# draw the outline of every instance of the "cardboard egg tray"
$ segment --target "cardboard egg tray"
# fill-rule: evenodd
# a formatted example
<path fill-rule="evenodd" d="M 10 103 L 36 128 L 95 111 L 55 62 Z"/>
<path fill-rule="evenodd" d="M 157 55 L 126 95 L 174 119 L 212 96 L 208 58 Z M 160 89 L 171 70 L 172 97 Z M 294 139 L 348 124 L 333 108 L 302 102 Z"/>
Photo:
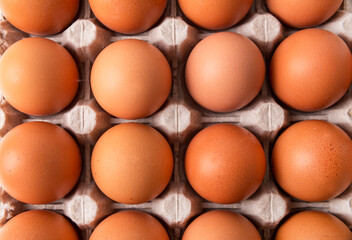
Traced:
<path fill-rule="evenodd" d="M 171 239 L 181 239 L 183 233 L 190 221 L 203 212 L 213 209 L 226 209 L 241 213 L 251 220 L 259 230 L 263 240 L 273 239 L 277 226 L 288 214 L 301 210 L 312 209 L 332 213 L 341 219 L 352 229 L 352 187 L 336 198 L 329 201 L 312 203 L 300 201 L 289 196 L 280 189 L 274 180 L 269 165 L 271 150 L 276 138 L 284 129 L 295 122 L 310 119 L 322 119 L 336 124 L 342 128 L 352 137 L 352 87 L 338 103 L 327 109 L 312 113 L 303 113 L 288 109 L 274 97 L 267 78 L 259 94 L 248 106 L 240 110 L 226 114 L 210 112 L 202 108 L 192 100 L 185 86 L 184 74 L 185 64 L 190 51 L 200 40 L 214 32 L 208 31 L 198 28 L 185 19 L 175 0 L 170 0 L 162 19 L 150 30 L 138 35 L 128 36 L 112 32 L 96 20 L 90 8 L 87 0 L 81 0 L 79 13 L 72 25 L 60 34 L 47 37 L 63 45 L 75 58 L 80 71 L 80 86 L 79 91 L 73 103 L 61 113 L 46 117 L 35 117 L 22 114 L 13 108 L 2 97 L 0 105 L 0 133 L 1 137 L 14 127 L 24 122 L 35 121 L 47 121 L 63 127 L 75 137 L 80 146 L 83 159 L 83 168 L 80 181 L 71 193 L 64 198 L 51 204 L 39 205 L 23 204 L 12 198 L 0 188 L 0 226 L 20 212 L 31 209 L 46 209 L 56 211 L 70 218 L 76 225 L 82 240 L 87 240 L 98 223 L 112 213 L 120 210 L 135 209 L 150 213 L 161 221 L 168 231 Z M 96 57 L 102 49 L 112 42 L 128 38 L 134 38 L 144 40 L 153 44 L 163 52 L 169 61 L 173 74 L 173 85 L 168 100 L 159 111 L 150 117 L 132 121 L 150 125 L 159 130 L 168 140 L 173 150 L 175 165 L 171 182 L 163 193 L 151 202 L 135 205 L 127 205 L 114 202 L 100 192 L 95 184 L 90 171 L 90 156 L 95 143 L 104 132 L 114 125 L 130 121 L 112 117 L 97 104 L 90 88 L 90 70 Z M 267 161 L 267 172 L 263 183 L 257 192 L 248 199 L 239 203 L 226 205 L 211 203 L 198 196 L 190 186 L 185 175 L 184 164 L 184 155 L 189 142 L 198 131 L 209 125 L 223 122 L 236 124 L 246 128 L 256 135 L 261 142 L 266 153 Z M 246 36 L 255 42 L 262 52 L 268 67 L 272 53 L 276 47 L 284 38 L 298 30 L 285 27 L 268 11 L 263 0 L 254 0 L 250 13 L 237 25 L 224 31 L 236 32 Z M 340 10 L 329 21 L 318 27 L 329 30 L 338 35 L 352 48 L 352 0 L 345 0 Z M 30 37 L 12 27 L 4 18 L 0 25 L 0 53 L 2 54 L 10 45 L 24 37 Z"/>

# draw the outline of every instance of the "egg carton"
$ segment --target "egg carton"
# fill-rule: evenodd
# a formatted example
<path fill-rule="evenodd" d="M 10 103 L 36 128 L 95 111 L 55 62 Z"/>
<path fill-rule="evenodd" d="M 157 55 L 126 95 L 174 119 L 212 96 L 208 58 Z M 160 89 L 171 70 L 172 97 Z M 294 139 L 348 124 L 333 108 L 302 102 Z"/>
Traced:
<path fill-rule="evenodd" d="M 13 108 L 1 96 L 0 107 L 0 137 L 4 136 L 12 128 L 24 122 L 37 121 L 47 121 L 61 126 L 75 136 L 82 152 L 83 168 L 79 182 L 72 192 L 62 199 L 49 204 L 37 205 L 24 204 L 12 198 L 0 186 L 0 226 L 18 213 L 31 209 L 44 209 L 51 210 L 64 214 L 77 226 L 82 240 L 87 240 L 98 223 L 112 213 L 120 210 L 133 209 L 147 212 L 158 218 L 168 231 L 171 239 L 181 239 L 184 231 L 190 221 L 203 212 L 215 209 L 225 209 L 241 213 L 251 220 L 260 232 L 263 240 L 273 239 L 278 224 L 289 214 L 296 211 L 312 209 L 332 213 L 342 219 L 352 229 L 352 185 L 341 195 L 329 201 L 311 203 L 294 199 L 282 191 L 275 182 L 269 167 L 270 153 L 276 138 L 284 129 L 295 122 L 310 119 L 320 119 L 334 123 L 343 128 L 352 138 L 352 87 L 338 103 L 327 109 L 312 113 L 304 113 L 292 110 L 283 105 L 273 94 L 268 81 L 268 74 L 259 95 L 247 106 L 237 111 L 229 113 L 216 113 L 205 110 L 194 102 L 187 91 L 184 78 L 184 71 L 187 58 L 191 50 L 199 41 L 215 32 L 198 28 L 186 19 L 177 5 L 177 0 L 169 0 L 167 8 L 161 20 L 150 30 L 138 35 L 123 35 L 110 31 L 95 19 L 87 0 L 81 0 L 80 10 L 74 22 L 62 33 L 47 37 L 63 45 L 74 56 L 80 71 L 80 86 L 76 98 L 62 113 L 45 117 L 35 117 L 23 114 Z M 95 143 L 104 132 L 114 125 L 125 122 L 137 122 L 147 124 L 159 130 L 168 139 L 174 155 L 174 172 L 170 183 L 164 192 L 154 200 L 143 204 L 129 205 L 113 202 L 98 189 L 92 177 L 90 167 L 90 157 Z M 264 181 L 256 193 L 248 199 L 236 204 L 217 204 L 206 201 L 196 194 L 187 181 L 184 166 L 184 156 L 189 142 L 202 128 L 217 123 L 232 123 L 246 128 L 256 135 L 263 145 L 267 160 L 267 169 Z M 131 121 L 112 117 L 97 104 L 90 88 L 90 70 L 95 59 L 101 50 L 112 42 L 131 38 L 143 40 L 155 45 L 164 53 L 170 64 L 173 75 L 173 86 L 167 101 L 160 110 L 150 117 Z M 251 10 L 239 24 L 225 31 L 237 32 L 253 40 L 263 53 L 267 68 L 272 54 L 276 47 L 283 39 L 297 30 L 283 26 L 268 10 L 263 0 L 254 0 Z M 317 27 L 331 31 L 340 36 L 352 49 L 352 0 L 345 0 L 340 9 L 329 21 Z M 0 23 L 0 55 L 15 41 L 30 36 L 12 27 L 3 17 Z"/>

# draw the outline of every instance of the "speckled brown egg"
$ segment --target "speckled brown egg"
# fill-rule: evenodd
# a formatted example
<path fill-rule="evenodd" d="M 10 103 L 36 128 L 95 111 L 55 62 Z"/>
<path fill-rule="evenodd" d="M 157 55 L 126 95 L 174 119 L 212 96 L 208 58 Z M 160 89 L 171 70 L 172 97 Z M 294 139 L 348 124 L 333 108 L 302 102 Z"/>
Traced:
<path fill-rule="evenodd" d="M 315 211 L 304 211 L 296 214 L 287 219 L 279 228 L 277 232 L 275 240 L 352 240 L 352 234 L 348 227 L 341 220 L 334 216 L 328 213 L 319 212 Z"/>
<path fill-rule="evenodd" d="M 308 120 L 294 124 L 282 133 L 277 140 L 273 148 L 271 162 L 273 174 L 277 182 L 282 188 L 286 192 L 296 198 L 306 201 L 325 201 L 340 195 L 352 183 L 352 142 L 349 136 L 341 129 L 335 125 L 324 121 L 314 120 Z"/>
<path fill-rule="evenodd" d="M 19 29 L 30 34 L 39 35 L 51 35 L 60 32 L 72 22 L 77 13 L 79 6 L 79 0 L 0 0 L 0 9 L 1 11 L 9 22 Z"/>
<path fill-rule="evenodd" d="M 249 197 L 258 189 L 262 182 L 264 177 L 266 166 L 265 154 L 260 143 L 254 135 L 244 128 L 230 124 L 217 124 L 206 128 L 199 132 L 191 141 L 187 149 L 185 157 L 185 168 L 187 177 L 194 190 L 201 196 L 207 200 L 218 203 L 227 204 L 238 202 L 243 200 Z"/>
<path fill-rule="evenodd" d="M 8 132 L 0 142 L 0 184 L 6 192 L 16 199 L 25 203 L 36 204 L 43 204 L 55 201 L 63 197 L 70 192 L 77 182 L 81 172 L 81 160 L 80 151 L 74 139 L 63 129 L 50 123 L 40 122 L 28 122 L 20 125 Z"/>
<path fill-rule="evenodd" d="M 229 112 L 237 110 L 243 107 L 252 101 L 260 91 L 265 77 L 265 66 L 263 57 L 257 46 L 249 39 L 237 33 L 225 32 L 221 32 L 209 36 L 202 40 L 192 51 L 188 59 L 186 66 L 185 75 L 187 88 L 193 99 L 200 105 L 209 110 L 216 112 Z"/>
<path fill-rule="evenodd" d="M 133 123 L 125 123 L 113 127 L 103 134 L 96 144 L 92 153 L 91 164 L 92 174 L 97 185 L 103 193 L 113 200 L 119 202 L 127 204 L 136 204 L 150 201 L 159 195 L 169 183 L 173 170 L 173 155 L 170 147 L 167 141 L 158 131 L 151 127 L 143 124 Z"/>
<path fill-rule="evenodd" d="M 297 28 L 302 28 L 313 27 L 323 23 L 329 19 L 339 8 L 343 1 L 344 0 L 280 0 L 266 0 L 266 3 L 271 13 L 275 15 L 281 22 L 289 26 Z"/>
<path fill-rule="evenodd" d="M 63 216 L 57 213 L 49 211 L 43 210 L 32 210 L 30 211 L 24 212 L 14 217 L 7 222 L 0 230 L 0 239 L 3 240 L 62 240 L 79 240 L 78 235 L 73 225 Z"/>
<path fill-rule="evenodd" d="M 169 240 L 169 237 L 165 229 L 157 219 L 150 215 L 146 213 L 138 211 L 124 211 L 116 213 L 110 216 L 101 222 L 93 232 L 89 240 L 100 240 L 104 239 L 113 240 L 141 240 L 139 239 L 148 240 Z"/>
<path fill-rule="evenodd" d="M 170 67 L 164 55 L 154 46 L 144 41 L 131 39 L 128 39 L 115 42 L 104 49 L 98 56 L 93 65 L 91 75 L 91 85 L 94 96 L 102 108 L 112 115 L 116 117 L 127 119 L 134 119 L 146 117 L 154 113 L 163 105 L 167 98 L 171 89 L 172 77 Z"/>
<path fill-rule="evenodd" d="M 213 211 L 207 212 L 196 218 L 186 229 L 182 238 L 182 240 L 262 240 L 256 228 L 248 219 L 241 215 L 233 212 L 221 210 L 215 210 Z"/>
<path fill-rule="evenodd" d="M 310 112 L 311 111 L 317 111 L 329 107 L 338 101 L 346 92 L 350 85 L 352 78 L 352 56 L 350 50 L 344 41 L 334 34 L 328 31 L 320 29 L 307 29 L 294 33 L 283 41 L 276 50 L 272 58 L 270 68 L 270 80 L 272 88 L 277 97 L 286 105 L 297 110 Z"/>
<path fill-rule="evenodd" d="M 167 4 L 167 0 L 89 0 L 90 5 L 92 10 L 97 18 L 106 26 L 112 30 L 120 33 L 127 34 L 137 34 L 145 31 L 149 29 L 159 20 L 163 13 L 165 9 Z"/>
<path fill-rule="evenodd" d="M 179 5 L 182 11 L 190 21 L 203 28 L 211 30 L 218 30 L 225 29 L 231 27 L 239 22 L 247 14 L 251 7 L 253 0 L 178 0 Z"/>
<path fill-rule="evenodd" d="M 26 38 L 21 40 L 10 46 L 2 56 L 0 60 L 0 88 L 2 93 L 5 98 L 13 107 L 22 112 L 27 114 L 40 116 L 54 114 L 60 112 L 71 103 L 77 92 L 79 84 L 79 75 L 76 63 L 70 54 L 65 48 L 53 41 L 43 38 L 36 37 L 34 38 Z"/>

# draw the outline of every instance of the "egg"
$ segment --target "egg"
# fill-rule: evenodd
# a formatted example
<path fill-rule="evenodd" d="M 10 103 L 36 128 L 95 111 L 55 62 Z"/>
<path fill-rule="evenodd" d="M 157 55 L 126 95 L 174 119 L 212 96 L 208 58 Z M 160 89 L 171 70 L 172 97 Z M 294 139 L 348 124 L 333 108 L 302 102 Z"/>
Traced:
<path fill-rule="evenodd" d="M 196 218 L 186 229 L 182 238 L 182 240 L 240 240 L 244 239 L 249 240 L 262 240 L 257 230 L 254 226 L 248 219 L 241 215 L 233 212 L 222 210 L 214 210 L 203 214 Z"/>
<path fill-rule="evenodd" d="M 341 99 L 348 89 L 352 79 L 352 56 L 350 50 L 344 41 L 334 34 L 328 31 L 320 29 L 306 29 L 295 33 L 284 40 L 278 47 L 273 55 L 270 66 L 270 80 L 272 88 L 277 97 L 286 105 L 296 110 L 308 112 L 317 111 L 329 107 Z"/>
<path fill-rule="evenodd" d="M 272 169 L 275 179 L 282 189 L 295 198 L 306 201 L 323 201 L 331 199 L 339 195 L 346 190 L 348 186 L 352 183 L 352 141 L 348 135 L 341 129 L 335 125 L 324 121 L 316 120 L 307 120 L 295 124 L 291 126 L 282 133 L 276 141 L 272 151 L 271 162 Z"/>
<path fill-rule="evenodd" d="M 168 184 L 171 178 L 173 170 L 173 156 L 172 151 L 167 141 L 158 131 L 151 127 L 143 124 L 135 123 L 125 123 L 113 127 L 103 134 L 96 144 L 93 151 L 91 161 L 91 166 L 93 177 L 97 185 L 103 193 L 113 200 L 125 204 L 137 204 L 146 202 L 151 200 L 158 196 L 165 188 Z"/>
<path fill-rule="evenodd" d="M 338 240 L 352 240 L 352 234 L 348 227 L 338 218 L 328 213 L 319 212 L 315 211 L 304 211 L 296 214 L 287 219 L 279 228 L 277 232 L 275 240 Z"/>
<path fill-rule="evenodd" d="M 221 32 L 209 36 L 202 40 L 192 51 L 187 62 L 185 72 L 185 77 L 187 88 L 192 97 L 198 104 L 207 109 L 216 112 L 229 112 L 237 110 L 243 107 L 252 101 L 260 91 L 265 77 L 265 65 L 263 57 L 257 46 L 249 39 L 237 33 L 225 32 Z"/>
<path fill-rule="evenodd" d="M 194 23 L 199 26 L 206 29 L 213 30 L 218 30 L 225 29 L 231 27 L 239 22 L 247 14 L 251 7 L 253 0 L 178 0 L 178 3 L 182 11 L 187 18 Z"/>
<path fill-rule="evenodd" d="M 29 122 L 20 125 L 14 128 L 6 134 L 0 143 L 0 184 L 9 195 L 22 202 L 33 204 L 43 204 L 55 201 L 63 197 L 70 192 L 77 182 L 79 178 L 81 170 L 81 158 L 79 149 L 73 138 L 63 129 L 53 124 L 42 122 Z"/>
<path fill-rule="evenodd" d="M 271 13 L 275 15 L 280 21 L 289 26 L 297 28 L 302 28 L 313 27 L 321 24 L 328 20 L 339 8 L 343 1 L 343 0 L 284 0 L 266 0 L 266 3 Z"/>
<path fill-rule="evenodd" d="M 100 22 L 110 29 L 117 32 L 125 34 L 137 34 L 145 31 L 149 29 L 159 20 L 163 13 L 165 9 L 167 4 L 167 0 L 89 0 L 90 5 L 93 12 Z"/>
<path fill-rule="evenodd" d="M 23 39 L 10 46 L 2 56 L 0 60 L 0 90 L 7 101 L 16 109 L 26 114 L 40 116 L 54 114 L 63 110 L 73 99 L 77 93 L 79 82 L 79 76 L 77 67 L 75 62 L 71 55 L 60 45 L 50 40 L 36 37 Z"/>
<path fill-rule="evenodd" d="M 100 240 L 104 239 L 115 240 L 141 240 L 139 239 L 148 240 L 169 240 L 168 234 L 165 229 L 157 219 L 150 215 L 146 213 L 138 211 L 129 210 L 116 213 L 110 216 L 101 222 L 96 228 L 93 232 L 89 240 Z"/>
<path fill-rule="evenodd" d="M 0 0 L 0 11 L 3 13 L 7 20 L 17 28 L 27 33 L 37 35 L 50 35 L 58 33 L 65 29 L 73 20 L 77 13 L 79 6 L 79 0 L 24 0 Z"/>
<path fill-rule="evenodd" d="M 31 210 L 19 214 L 8 221 L 0 230 L 0 239 L 5 240 L 30 240 L 34 239 L 39 240 L 79 240 L 78 235 L 73 225 L 63 216 L 57 213 L 49 211 L 43 210 Z"/>
<path fill-rule="evenodd" d="M 188 147 L 185 156 L 185 167 L 186 175 L 190 184 L 197 193 L 204 198 L 212 202 L 224 204 L 229 204 L 241 201 L 252 195 L 259 187 L 263 180 L 266 168 L 266 163 L 264 151 L 260 143 L 254 135 L 244 128 L 230 124 L 217 124 L 206 128 L 201 131 L 193 138 Z"/>
<path fill-rule="evenodd" d="M 166 100 L 171 89 L 172 77 L 170 67 L 165 57 L 157 48 L 150 44 L 140 40 L 129 39 L 123 40 L 113 43 L 104 49 L 98 56 L 93 65 L 91 75 L 91 88 L 96 99 L 102 108 L 112 115 L 119 118 L 131 119 L 144 118 L 156 112 L 163 104 Z"/>

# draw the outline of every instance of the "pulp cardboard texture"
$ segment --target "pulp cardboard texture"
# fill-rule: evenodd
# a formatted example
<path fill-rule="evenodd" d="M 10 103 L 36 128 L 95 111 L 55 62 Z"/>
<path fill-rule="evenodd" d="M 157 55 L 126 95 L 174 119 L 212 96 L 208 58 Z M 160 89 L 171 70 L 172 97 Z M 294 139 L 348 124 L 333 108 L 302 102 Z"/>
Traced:
<path fill-rule="evenodd" d="M 90 8 L 87 0 L 82 0 L 78 15 L 73 23 L 62 33 L 47 37 L 63 45 L 75 58 L 80 71 L 80 87 L 77 95 L 72 104 L 61 113 L 46 117 L 34 117 L 22 114 L 13 108 L 2 97 L 0 108 L 0 136 L 2 137 L 12 128 L 24 122 L 35 121 L 47 121 L 63 127 L 75 137 L 80 146 L 83 157 L 83 168 L 80 181 L 71 193 L 64 198 L 53 203 L 41 205 L 31 205 L 18 202 L 0 189 L 0 226 L 18 213 L 31 209 L 49 209 L 65 215 L 76 225 L 82 240 L 87 240 L 98 223 L 112 213 L 120 210 L 133 209 L 147 212 L 158 218 L 168 230 L 171 239 L 181 239 L 183 233 L 190 221 L 203 212 L 213 209 L 226 209 L 241 213 L 255 224 L 264 240 L 273 239 L 278 225 L 288 215 L 301 210 L 313 209 L 335 214 L 352 229 L 352 187 L 336 198 L 329 201 L 312 203 L 300 201 L 289 196 L 281 190 L 275 182 L 268 166 L 272 147 L 278 135 L 291 124 L 308 119 L 320 119 L 329 121 L 341 127 L 352 137 L 352 87 L 338 103 L 327 109 L 313 113 L 302 113 L 287 108 L 274 97 L 267 78 L 259 94 L 248 106 L 240 110 L 226 114 L 210 112 L 197 105 L 191 98 L 185 86 L 184 74 L 185 64 L 190 51 L 200 40 L 213 33 L 197 27 L 186 20 L 177 4 L 177 0 L 169 0 L 167 8 L 161 20 L 150 30 L 138 35 L 128 36 L 112 32 L 96 20 Z M 134 121 L 150 125 L 159 130 L 168 140 L 173 150 L 175 163 L 173 176 L 169 185 L 163 193 L 151 202 L 135 205 L 127 205 L 114 202 L 100 192 L 95 184 L 90 171 L 90 155 L 99 136 L 114 125 L 130 121 L 112 117 L 101 108 L 95 100 L 90 88 L 90 71 L 93 61 L 102 49 L 112 42 L 130 38 L 141 39 L 155 45 L 163 52 L 169 61 L 173 74 L 173 86 L 168 100 L 159 111 L 150 117 Z M 266 153 L 267 161 L 267 171 L 263 184 L 253 196 L 243 202 L 227 205 L 211 203 L 198 196 L 190 186 L 185 175 L 184 164 L 184 157 L 187 146 L 194 135 L 203 128 L 209 125 L 223 122 L 236 124 L 245 127 L 257 136 L 261 142 Z M 298 30 L 283 26 L 268 10 L 263 0 L 255 0 L 249 14 L 237 25 L 224 31 L 236 32 L 246 36 L 255 42 L 262 52 L 268 67 L 273 51 L 284 38 Z M 352 48 L 352 0 L 345 0 L 340 9 L 329 21 L 317 27 L 330 30 L 339 36 Z M 3 20 L 0 27 L 0 53 L 2 54 L 9 46 L 27 35 L 12 27 L 7 21 Z"/>

